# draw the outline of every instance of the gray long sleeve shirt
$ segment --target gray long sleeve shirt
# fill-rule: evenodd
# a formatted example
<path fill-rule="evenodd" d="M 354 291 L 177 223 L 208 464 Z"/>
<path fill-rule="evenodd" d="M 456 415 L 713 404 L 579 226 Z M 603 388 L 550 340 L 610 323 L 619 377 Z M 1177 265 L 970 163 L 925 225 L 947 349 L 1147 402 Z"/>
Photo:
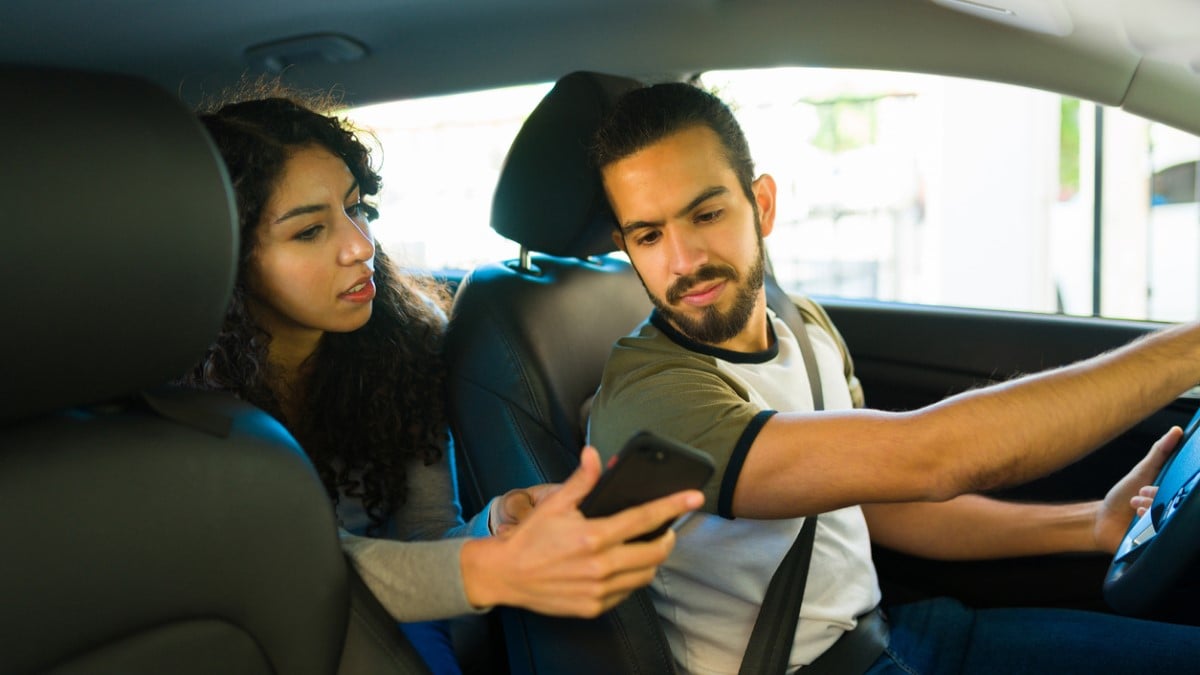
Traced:
<path fill-rule="evenodd" d="M 461 549 L 468 537 L 489 536 L 488 517 L 492 503 L 464 524 L 454 488 L 455 474 L 452 448 L 446 448 L 442 459 L 428 467 L 417 460 L 408 465 L 408 499 L 389 519 L 386 532 L 379 538 L 362 536 L 370 522 L 359 499 L 342 495 L 337 508 L 342 545 L 365 583 L 393 617 L 399 621 L 423 621 L 488 611 L 471 605 L 465 594 L 460 561 Z"/>

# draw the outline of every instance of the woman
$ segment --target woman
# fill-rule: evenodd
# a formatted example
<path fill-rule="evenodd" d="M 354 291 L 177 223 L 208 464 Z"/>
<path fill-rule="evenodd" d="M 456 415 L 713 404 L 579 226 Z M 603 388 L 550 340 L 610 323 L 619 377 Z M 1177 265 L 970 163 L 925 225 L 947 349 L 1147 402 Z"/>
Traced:
<path fill-rule="evenodd" d="M 294 435 L 310 457 L 336 509 L 345 547 L 368 586 L 398 620 L 409 622 L 444 618 L 506 604 L 553 614 L 593 617 L 647 582 L 675 544 L 672 532 L 644 545 L 623 542 L 700 504 L 699 492 L 680 493 L 609 518 L 585 520 L 575 507 L 599 475 L 599 459 L 591 448 L 583 452 L 580 470 L 560 487 L 544 486 L 514 491 L 496 499 L 466 524 L 462 520 L 452 484 L 441 356 L 446 294 L 434 285 L 402 274 L 376 245 L 368 228 L 377 211 L 367 200 L 381 188 L 367 148 L 343 120 L 315 112 L 329 100 L 308 107 L 273 85 L 252 99 L 228 104 L 200 116 L 226 162 L 236 195 L 242 247 L 234 293 L 220 336 L 183 382 L 196 387 L 231 391 L 276 416 Z M 446 642 L 439 657 L 425 653 L 430 662 L 453 657 Z M 430 638 L 412 636 L 419 650 L 430 645 Z"/>

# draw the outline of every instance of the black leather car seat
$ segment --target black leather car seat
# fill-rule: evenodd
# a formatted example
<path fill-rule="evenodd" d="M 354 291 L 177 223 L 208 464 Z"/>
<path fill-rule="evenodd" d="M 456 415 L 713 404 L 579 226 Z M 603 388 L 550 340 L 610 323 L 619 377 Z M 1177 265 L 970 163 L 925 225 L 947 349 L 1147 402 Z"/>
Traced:
<path fill-rule="evenodd" d="M 494 196 L 491 227 L 521 245 L 520 260 L 481 266 L 470 273 L 456 293 L 447 340 L 453 426 L 457 444 L 460 488 L 465 508 L 477 508 L 489 498 L 511 488 L 564 480 L 577 465 L 584 438 L 585 408 L 594 392 L 614 341 L 632 330 L 649 314 L 650 304 L 630 265 L 620 258 L 599 255 L 616 249 L 609 234 L 613 226 L 597 173 L 591 168 L 587 150 L 593 130 L 618 96 L 639 84 L 627 78 L 580 72 L 563 77 L 529 116 L 508 153 Z M 513 673 L 670 673 L 676 670 L 647 592 L 641 591 L 595 620 L 555 619 L 520 610 L 500 609 Z"/>
<path fill-rule="evenodd" d="M 0 66 L 0 88 L 10 94 L 0 112 L 0 143 L 6 154 L 0 196 L 5 212 L 0 260 L 0 313 L 6 320 L 0 351 L 0 539 L 5 543 L 0 575 L 0 673 L 137 674 L 141 673 L 312 674 L 421 671 L 410 647 L 367 630 L 373 606 L 351 605 L 351 589 L 361 594 L 338 544 L 332 509 L 315 473 L 292 437 L 268 415 L 227 395 L 161 387 L 191 365 L 217 333 L 232 286 L 238 243 L 231 188 L 216 151 L 193 115 L 174 97 L 143 82 L 119 76 Z"/>

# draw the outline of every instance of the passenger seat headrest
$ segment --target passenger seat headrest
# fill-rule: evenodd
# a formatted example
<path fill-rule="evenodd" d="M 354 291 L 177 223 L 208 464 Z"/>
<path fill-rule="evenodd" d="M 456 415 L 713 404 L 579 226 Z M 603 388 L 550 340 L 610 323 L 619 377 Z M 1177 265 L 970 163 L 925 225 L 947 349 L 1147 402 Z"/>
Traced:
<path fill-rule="evenodd" d="M 213 144 L 191 111 L 172 95 L 145 82 L 122 76 L 0 65 L 0 89 L 13 95 L 0 110 L 0 143 L 7 157 L 0 198 L 6 209 L 4 246 L 0 249 L 0 313 L 6 320 L 0 353 L 0 423 L 63 407 L 96 402 L 161 384 L 182 374 L 215 338 L 229 300 L 235 274 L 237 223 L 228 176 Z"/>
<path fill-rule="evenodd" d="M 599 178 L 589 156 L 592 137 L 604 116 L 623 93 L 642 85 L 638 81 L 623 77 L 581 71 L 569 74 L 560 79 L 529 116 L 516 137 L 505 160 L 493 199 L 491 225 L 495 231 L 530 250 L 563 257 L 584 257 L 615 250 L 610 234 L 614 225 Z"/>

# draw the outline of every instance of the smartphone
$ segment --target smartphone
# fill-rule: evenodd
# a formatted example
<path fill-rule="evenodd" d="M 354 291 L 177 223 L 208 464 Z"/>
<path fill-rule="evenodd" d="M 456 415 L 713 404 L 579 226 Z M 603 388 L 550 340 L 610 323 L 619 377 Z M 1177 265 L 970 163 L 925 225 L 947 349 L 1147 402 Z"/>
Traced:
<path fill-rule="evenodd" d="M 632 436 L 580 505 L 581 512 L 590 518 L 611 515 L 625 509 L 686 489 L 699 489 L 709 480 L 715 469 L 711 459 L 707 454 L 686 445 L 643 430 Z M 662 535 L 674 522 L 667 521 L 653 531 L 640 535 L 630 541 L 648 541 Z"/>

